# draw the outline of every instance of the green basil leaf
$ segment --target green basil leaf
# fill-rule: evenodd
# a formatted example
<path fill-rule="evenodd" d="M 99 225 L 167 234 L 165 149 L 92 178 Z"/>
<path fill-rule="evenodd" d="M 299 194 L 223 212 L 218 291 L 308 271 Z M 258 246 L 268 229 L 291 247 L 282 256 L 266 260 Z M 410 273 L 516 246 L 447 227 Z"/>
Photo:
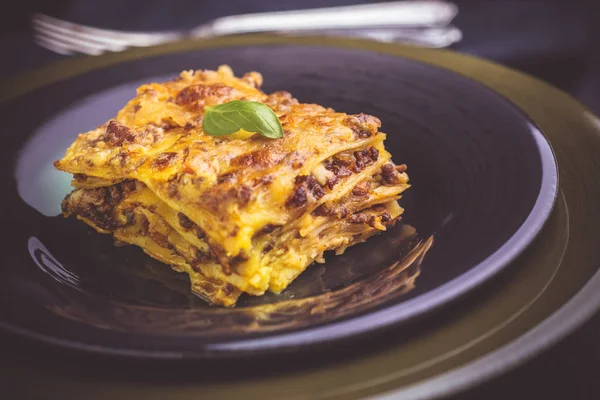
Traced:
<path fill-rule="evenodd" d="M 205 107 L 205 113 L 202 124 L 203 131 L 212 136 L 221 136 L 234 133 L 241 129 L 251 132 L 257 132 L 269 138 L 281 138 L 284 134 L 280 120 L 270 107 L 258 102 L 238 100 L 234 100 L 229 102 L 214 106 L 209 106 Z"/>

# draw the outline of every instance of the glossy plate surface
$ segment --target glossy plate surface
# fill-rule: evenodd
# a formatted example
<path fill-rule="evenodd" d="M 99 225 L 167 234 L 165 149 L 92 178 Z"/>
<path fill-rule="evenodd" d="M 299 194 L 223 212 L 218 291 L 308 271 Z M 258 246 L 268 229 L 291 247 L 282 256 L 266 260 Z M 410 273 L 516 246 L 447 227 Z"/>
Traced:
<path fill-rule="evenodd" d="M 111 64 L 110 57 L 101 57 L 87 68 L 9 99 L 2 105 L 4 157 L 2 161 L 3 202 L 0 215 L 5 231 L 11 233 L 4 241 L 0 274 L 0 326 L 14 332 L 69 347 L 113 354 L 162 358 L 236 356 L 251 352 L 292 350 L 308 344 L 324 343 L 388 327 L 432 311 L 482 284 L 514 260 L 535 238 L 552 210 L 557 192 L 557 169 L 550 146 L 533 122 L 509 101 L 480 84 L 455 73 L 406 58 L 360 50 L 296 44 L 242 44 L 217 48 L 195 48 Z M 230 64 L 237 74 L 258 69 L 265 77 L 264 91 L 288 90 L 302 102 L 314 102 L 348 113 L 362 112 L 378 116 L 387 135 L 386 146 L 397 163 L 407 163 L 412 186 L 400 203 L 406 208 L 404 224 L 347 251 L 342 257 L 328 256 L 326 264 L 312 266 L 281 295 L 244 299 L 236 309 L 211 308 L 189 294 L 187 280 L 132 247 L 114 247 L 110 237 L 97 234 L 77 220 L 58 217 L 60 200 L 69 189 L 70 176 L 54 171 L 51 163 L 61 155 L 77 133 L 91 129 L 114 115 L 141 83 L 170 79 L 183 69 L 214 68 L 223 63 Z"/>

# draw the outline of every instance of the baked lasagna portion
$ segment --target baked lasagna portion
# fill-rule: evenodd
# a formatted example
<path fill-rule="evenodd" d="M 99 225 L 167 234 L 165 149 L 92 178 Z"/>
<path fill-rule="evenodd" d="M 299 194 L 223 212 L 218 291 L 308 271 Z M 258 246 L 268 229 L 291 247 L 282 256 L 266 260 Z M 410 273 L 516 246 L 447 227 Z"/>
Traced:
<path fill-rule="evenodd" d="M 151 256 L 190 276 L 192 291 L 215 305 L 234 306 L 241 293 L 260 296 L 267 291 L 279 293 L 313 262 L 324 262 L 323 253 L 329 249 L 340 255 L 348 247 L 365 240 L 398 221 L 403 210 L 396 201 L 409 186 L 405 165 L 395 165 L 384 147 L 385 134 L 378 131 L 381 122 L 375 117 L 363 114 L 349 115 L 314 104 L 301 104 L 289 93 L 281 91 L 268 94 L 261 91 L 262 75 L 251 71 L 238 79 L 227 65 L 216 70 L 185 71 L 172 81 L 143 85 L 115 118 L 89 132 L 79 135 L 61 160 L 54 162 L 57 169 L 73 174 L 73 190 L 61 204 L 65 216 L 74 215 L 100 232 L 112 234 L 117 242 L 137 245 Z M 263 103 L 272 109 L 280 120 L 284 131 L 283 138 L 273 139 L 242 130 L 230 135 L 215 137 L 202 132 L 204 108 L 233 100 L 245 100 Z"/>

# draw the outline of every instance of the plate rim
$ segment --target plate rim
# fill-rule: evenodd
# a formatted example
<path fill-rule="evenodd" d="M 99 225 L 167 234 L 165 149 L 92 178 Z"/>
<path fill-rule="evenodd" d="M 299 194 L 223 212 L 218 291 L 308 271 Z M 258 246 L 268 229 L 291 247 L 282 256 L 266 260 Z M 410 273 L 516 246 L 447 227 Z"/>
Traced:
<path fill-rule="evenodd" d="M 400 398 L 410 400 L 453 395 L 475 387 L 479 384 L 498 376 L 532 359 L 537 355 L 563 339 L 590 319 L 600 308 L 600 297 L 597 293 L 600 289 L 600 271 L 594 274 L 578 292 L 555 312 L 521 336 L 497 349 L 461 366 L 402 388 L 378 394 L 376 399 L 383 400 L 394 400 Z"/>
<path fill-rule="evenodd" d="M 542 181 L 536 200 L 526 219 L 504 244 L 494 252 L 464 273 L 415 298 L 374 311 L 318 326 L 295 331 L 278 333 L 264 337 L 245 339 L 236 339 L 223 343 L 205 343 L 196 350 L 169 351 L 165 350 L 131 349 L 79 342 L 62 339 L 0 321 L 0 328 L 24 336 L 58 346 L 95 353 L 138 358 L 163 359 L 206 359 L 216 357 L 242 357 L 252 353 L 269 353 L 274 350 L 283 351 L 373 333 L 384 328 L 391 327 L 412 318 L 429 313 L 450 302 L 456 300 L 495 276 L 527 249 L 543 228 L 556 203 L 558 192 L 558 164 L 551 145 L 540 128 L 519 106 L 505 96 L 479 81 L 451 69 L 405 55 L 364 47 L 340 45 L 336 42 L 314 42 L 320 36 L 296 37 L 273 35 L 245 35 L 236 37 L 198 40 L 187 40 L 165 45 L 131 50 L 121 53 L 93 58 L 71 59 L 56 62 L 22 75 L 50 73 L 58 67 L 64 70 L 66 66 L 89 66 L 84 68 L 77 67 L 74 76 L 122 62 L 138 59 L 148 53 L 155 56 L 187 51 L 257 45 L 262 46 L 278 45 L 330 47 L 385 54 L 450 72 L 465 79 L 497 96 L 523 115 L 530 125 L 542 163 Z M 520 244 L 508 246 L 520 236 L 526 236 L 529 240 Z M 0 103 L 12 99 L 10 90 L 0 97 Z M 366 40 L 347 39 L 346 43 L 377 43 Z M 51 82 L 42 82 L 28 89 L 34 90 Z M 486 265 L 491 258 L 500 258 L 490 266 Z M 55 82 L 70 77 L 63 76 L 57 78 Z M 507 247 L 511 247 L 510 253 L 503 254 Z M 386 48 L 405 47 L 394 44 Z M 27 87 L 24 92 L 14 95 L 17 97 L 27 92 Z M 405 309 L 399 317 L 398 309 Z M 439 52 L 450 52 L 446 50 L 432 50 Z M 430 51 L 425 48 L 418 51 Z"/>

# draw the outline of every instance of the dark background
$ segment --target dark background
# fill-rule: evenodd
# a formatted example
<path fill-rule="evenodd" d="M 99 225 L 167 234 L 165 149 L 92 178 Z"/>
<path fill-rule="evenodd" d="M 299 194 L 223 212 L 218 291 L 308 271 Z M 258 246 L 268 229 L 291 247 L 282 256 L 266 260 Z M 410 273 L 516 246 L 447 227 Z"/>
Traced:
<path fill-rule="evenodd" d="M 453 23 L 463 31 L 463 41 L 452 46 L 454 50 L 490 59 L 540 78 L 573 95 L 597 114 L 600 114 L 600 0 L 455 0 L 460 12 Z M 33 43 L 29 22 L 30 14 L 36 11 L 77 22 L 106 28 L 134 30 L 156 30 L 190 28 L 219 16 L 253 12 L 308 8 L 366 2 L 359 0 L 290 0 L 268 1 L 220 0 L 142 1 L 138 0 L 102 1 L 22 1 L 6 3 L 0 18 L 0 79 L 65 57 L 39 47 Z M 523 366 L 459 397 L 469 399 L 543 398 L 554 399 L 600 399 L 600 313 L 584 326 L 559 344 Z"/>

